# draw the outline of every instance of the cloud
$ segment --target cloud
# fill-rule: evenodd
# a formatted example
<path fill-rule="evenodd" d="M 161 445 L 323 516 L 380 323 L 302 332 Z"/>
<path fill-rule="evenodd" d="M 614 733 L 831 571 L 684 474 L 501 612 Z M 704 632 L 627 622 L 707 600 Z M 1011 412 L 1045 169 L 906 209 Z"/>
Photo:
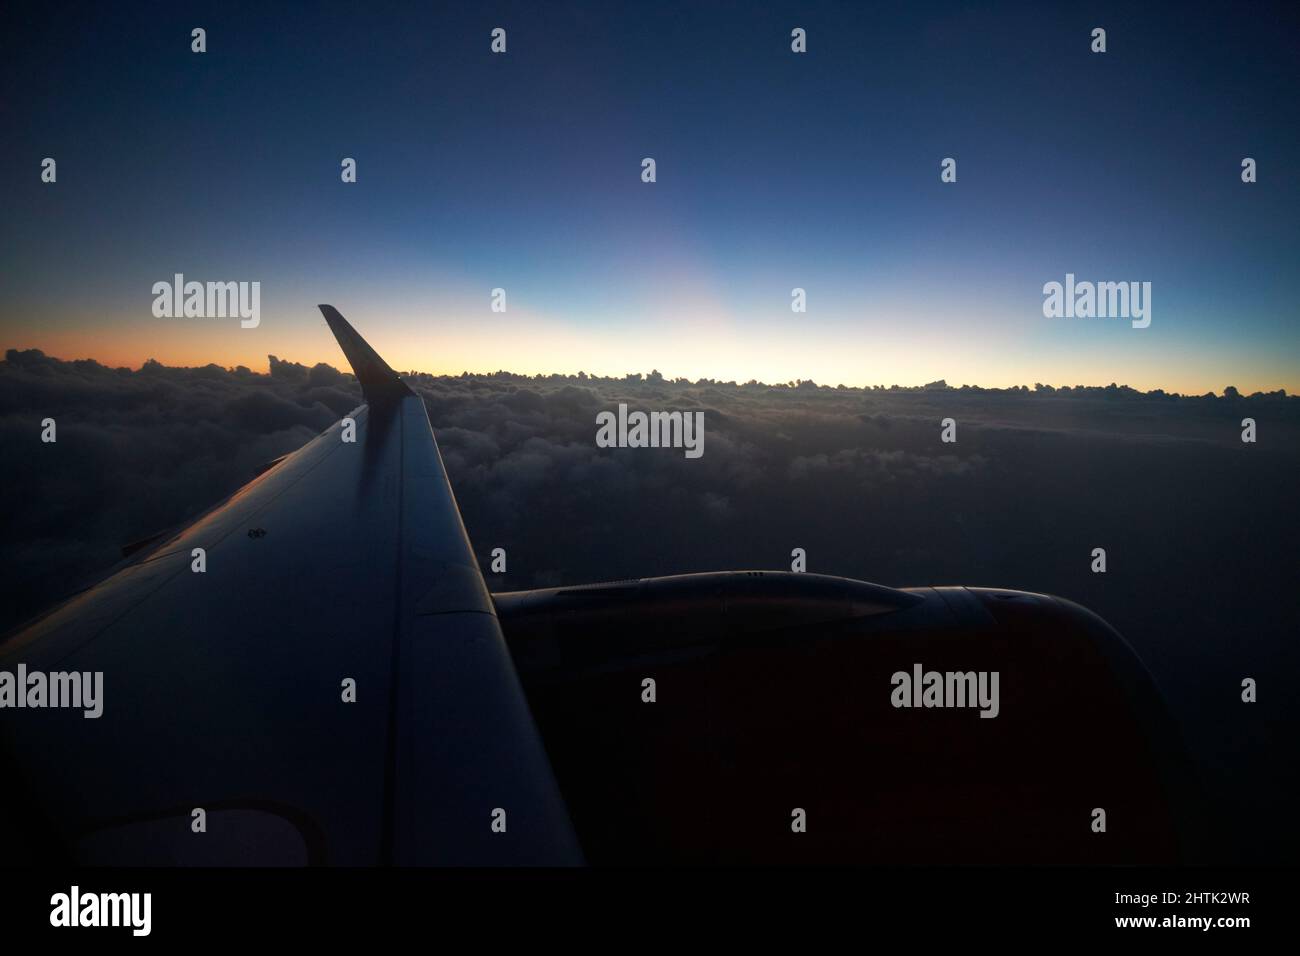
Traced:
<path fill-rule="evenodd" d="M 1300 400 L 1279 396 L 1180 398 L 1124 390 L 841 389 L 498 374 L 412 377 L 429 411 L 471 539 L 482 553 L 506 546 L 510 571 L 489 581 L 497 589 L 723 568 L 787 568 L 792 547 L 805 547 L 813 570 L 901 585 L 946 581 L 1034 588 L 1087 598 L 1095 582 L 1077 576 L 1078 556 L 1099 541 L 1141 549 L 1151 540 L 1182 540 L 1181 560 L 1223 561 L 1218 549 L 1239 538 L 1228 499 L 1290 514 L 1282 481 L 1300 445 Z M 306 366 L 272 357 L 269 375 L 215 366 L 181 370 L 150 362 L 135 371 L 11 350 L 0 367 L 0 439 L 12 453 L 0 478 L 6 534 L 0 569 L 21 597 L 6 608 L 10 625 L 116 561 L 121 545 L 188 519 L 252 478 L 260 464 L 300 446 L 362 401 L 353 377 L 326 365 Z M 702 410 L 705 420 L 704 456 L 692 461 L 678 449 L 601 449 L 594 444 L 596 414 L 622 402 L 637 410 Z M 1248 414 L 1260 421 L 1261 444 L 1243 449 L 1239 424 Z M 39 445 L 40 420 L 58 420 L 58 445 Z M 1236 484 L 1243 453 L 1260 468 L 1247 487 Z M 958 421 L 956 444 L 939 442 L 941 419 Z M 1138 607 L 1111 589 L 1121 613 Z M 1187 590 L 1179 578 L 1165 585 L 1165 593 Z M 1187 544 L 1188 526 L 1203 536 Z"/>
<path fill-rule="evenodd" d="M 790 461 L 789 474 L 792 479 L 816 478 L 822 472 L 844 472 L 857 476 L 864 484 L 871 485 L 880 481 L 911 480 L 928 477 L 965 475 L 986 465 L 986 459 L 979 455 L 962 458 L 955 454 L 921 455 L 899 450 L 845 448 L 831 454 L 821 453 L 810 456 L 799 456 Z"/>

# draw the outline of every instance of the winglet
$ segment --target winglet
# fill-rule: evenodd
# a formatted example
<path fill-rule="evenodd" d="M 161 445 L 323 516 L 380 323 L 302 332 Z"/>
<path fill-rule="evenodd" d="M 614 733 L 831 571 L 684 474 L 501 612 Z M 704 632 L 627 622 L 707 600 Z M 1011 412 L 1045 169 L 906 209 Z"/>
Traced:
<path fill-rule="evenodd" d="M 361 386 L 365 400 L 369 403 L 392 401 L 414 393 L 332 305 L 322 304 L 318 306 L 350 365 Z"/>

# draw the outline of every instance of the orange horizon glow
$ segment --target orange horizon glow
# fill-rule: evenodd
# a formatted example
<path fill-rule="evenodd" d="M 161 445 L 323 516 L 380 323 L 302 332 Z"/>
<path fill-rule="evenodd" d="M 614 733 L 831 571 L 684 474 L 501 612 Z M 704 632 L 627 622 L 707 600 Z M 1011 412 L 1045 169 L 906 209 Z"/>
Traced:
<path fill-rule="evenodd" d="M 746 342 L 720 331 L 691 343 L 689 358 L 654 335 L 593 337 L 589 331 L 552 325 L 478 331 L 434 344 L 425 336 L 375 331 L 367 339 L 394 369 L 439 375 L 488 374 L 500 370 L 527 376 L 555 374 L 621 378 L 629 373 L 658 371 L 667 379 L 779 383 L 809 378 L 821 385 L 856 387 L 922 385 L 942 379 L 955 388 L 965 384 L 993 389 L 1041 383 L 1053 386 L 1104 386 L 1115 383 L 1144 391 L 1156 389 L 1188 395 L 1219 394 L 1229 384 L 1245 394 L 1285 389 L 1288 394 L 1300 393 L 1300 378 L 1277 367 L 1246 375 L 1189 364 L 1181 373 L 1161 379 L 1140 368 L 1141 360 L 1110 361 L 1104 370 L 1086 369 L 1078 362 L 1038 361 L 1033 372 L 1022 371 L 1015 358 L 967 350 L 957 355 L 940 355 L 932 347 L 921 352 L 900 341 L 867 344 L 859 348 L 778 337 Z M 269 371 L 268 355 L 309 367 L 322 362 L 345 372 L 351 369 L 322 323 L 318 334 L 259 334 L 261 329 L 232 334 L 230 328 L 196 335 L 179 327 L 142 334 L 92 334 L 80 328 L 18 336 L 4 348 L 35 349 L 60 360 L 92 359 L 107 367 L 137 370 L 150 358 L 170 367 L 201 367 L 213 364 L 231 370 L 241 365 L 264 375 Z"/>

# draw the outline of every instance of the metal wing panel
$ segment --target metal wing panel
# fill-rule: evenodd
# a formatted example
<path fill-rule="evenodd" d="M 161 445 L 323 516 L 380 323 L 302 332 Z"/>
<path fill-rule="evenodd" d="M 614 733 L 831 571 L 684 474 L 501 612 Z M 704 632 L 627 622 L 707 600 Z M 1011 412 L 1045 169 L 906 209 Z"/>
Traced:
<path fill-rule="evenodd" d="M 204 514 L 191 525 L 163 541 L 104 582 L 75 595 L 0 644 L 0 666 L 26 653 L 29 665 L 52 669 L 80 646 L 101 634 L 107 627 L 182 572 L 189 573 L 193 548 L 205 548 L 209 553 L 230 534 L 246 534 L 257 527 L 256 516 L 297 483 L 340 445 L 340 424 L 336 424 L 289 457 L 280 466 L 254 479 L 217 507 Z M 369 410 L 364 405 L 349 414 L 361 423 Z"/>
<path fill-rule="evenodd" d="M 56 828 L 70 841 L 107 825 L 209 807 L 268 803 L 305 814 L 326 834 L 330 862 L 377 862 L 391 675 L 388 651 L 396 598 L 398 454 L 368 429 L 364 410 L 357 416 L 358 442 L 345 446 L 336 425 L 279 467 L 263 475 L 147 560 L 88 591 L 6 646 L 3 666 L 104 673 L 104 715 L 86 720 L 78 711 L 26 710 L 6 713 L 21 771 Z M 226 839 L 216 828 L 199 836 L 185 822 L 170 856 L 185 859 L 185 843 Z M 206 549 L 206 572 L 192 572 L 190 548 Z M 342 679 L 357 681 L 357 703 L 342 703 Z M 365 471 L 378 494 L 356 495 Z M 105 625 L 101 606 L 115 615 Z"/>
<path fill-rule="evenodd" d="M 397 798 L 395 862 L 412 863 L 431 855 L 454 864 L 577 862 L 581 857 L 540 738 L 522 691 L 491 600 L 465 531 L 435 442 L 421 398 L 402 400 L 405 488 L 403 529 L 422 528 L 428 533 L 406 536 L 403 543 L 403 615 L 397 702 L 399 706 L 396 776 L 401 785 Z M 503 809 L 505 832 L 493 832 L 488 825 L 490 812 Z"/>
<path fill-rule="evenodd" d="M 302 858 L 342 864 L 524 862 L 580 862 L 575 840 L 452 496 L 422 401 L 410 394 L 354 411 L 356 442 L 345 442 L 337 424 L 140 561 L 71 600 L 0 646 L 0 668 L 104 672 L 104 711 L 98 719 L 84 719 L 80 710 L 5 710 L 1 715 L 15 772 L 79 858 L 101 862 L 301 862 Z M 212 810 L 206 834 L 190 831 L 190 810 Z M 193 547 L 206 549 L 206 572 L 191 571 Z M 507 810 L 506 833 L 491 831 L 491 812 Z M 356 703 L 342 701 L 342 681 L 356 681 Z M 302 839 L 264 839 L 289 825 Z"/>

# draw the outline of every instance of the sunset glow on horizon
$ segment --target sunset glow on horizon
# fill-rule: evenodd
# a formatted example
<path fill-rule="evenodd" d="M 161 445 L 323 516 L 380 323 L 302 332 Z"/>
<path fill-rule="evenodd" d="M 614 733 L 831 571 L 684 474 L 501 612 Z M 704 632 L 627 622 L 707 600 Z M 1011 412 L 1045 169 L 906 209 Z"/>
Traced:
<path fill-rule="evenodd" d="M 691 8 L 695 32 L 682 34 L 672 5 L 626 21 L 615 11 L 515 10 L 509 56 L 492 57 L 472 11 L 401 11 L 373 45 L 277 8 L 241 13 L 237 27 L 214 11 L 208 31 L 222 40 L 199 60 L 169 38 L 190 29 L 183 13 L 121 11 L 103 36 L 64 36 L 13 94 L 39 104 L 15 123 L 4 155 L 8 228 L 0 242 L 9 270 L 0 293 L 0 346 L 135 368 L 151 358 L 168 365 L 267 368 L 267 355 L 304 364 L 346 365 L 314 306 L 332 302 L 394 367 L 444 374 L 479 372 L 626 374 L 656 369 L 669 378 L 863 385 L 1126 385 L 1177 392 L 1300 390 L 1300 309 L 1287 281 L 1300 257 L 1300 181 L 1285 172 L 1300 129 L 1267 64 L 1294 55 L 1281 36 L 1256 30 L 1242 62 L 1259 68 L 1225 89 L 1188 64 L 1246 41 L 1236 20 L 1208 33 L 1130 10 L 1112 21 L 1125 38 L 1100 68 L 1085 44 L 1047 42 L 1080 29 L 1070 16 L 1048 10 L 975 24 L 965 9 L 800 12 L 815 43 L 805 58 L 788 54 L 786 14 L 766 10 L 740 20 Z M 261 324 L 244 330 L 236 319 L 160 318 L 151 314 L 152 286 L 177 274 L 202 282 L 260 282 Z M 1069 274 L 1091 281 L 1151 283 L 1151 326 L 1110 318 L 1045 318 L 1043 286 Z M 1242 183 L 1239 165 L 1247 154 L 1260 164 L 1258 182 Z M 58 182 L 41 183 L 39 162 L 57 156 Z M 1193 125 L 1165 104 L 1198 103 Z M 956 157 L 957 181 L 940 182 L 943 158 Z M 446 37 L 435 58 L 414 37 Z M 340 180 L 344 157 L 356 159 L 357 181 Z M 643 158 L 656 159 L 656 182 L 641 181 Z M 509 297 L 505 314 L 489 308 L 496 287 Z M 792 290 L 806 290 L 807 312 L 792 312 Z M 825 92 L 859 90 L 851 102 Z"/>
<path fill-rule="evenodd" d="M 405 318 L 360 304 L 340 309 L 395 369 L 439 375 L 485 374 L 503 370 L 521 375 L 578 374 L 615 378 L 656 370 L 669 379 L 780 383 L 808 379 L 828 386 L 917 386 L 936 381 L 992 388 L 1042 384 L 1104 386 L 1112 383 L 1199 396 L 1232 385 L 1244 393 L 1282 389 L 1300 394 L 1300 372 L 1291 356 L 1238 354 L 1164 356 L 1163 371 L 1157 373 L 1142 333 L 1115 325 L 1071 338 L 1075 345 L 1064 352 L 1026 342 L 1016 349 L 982 339 L 977 324 L 942 347 L 940 331 L 917 336 L 935 343 L 918 349 L 902 330 L 927 324 L 900 320 L 898 329 L 880 320 L 802 328 L 778 315 L 768 318 L 769 330 L 759 337 L 747 336 L 729 322 L 682 323 L 651 321 L 633 330 L 614 325 L 605 331 L 515 309 L 505 315 Z M 268 355 L 310 367 L 321 362 L 346 371 L 348 366 L 314 305 L 296 314 L 266 313 L 257 329 L 240 329 L 237 319 L 96 318 L 99 329 L 74 321 L 41 332 L 42 322 L 0 344 L 5 348 L 35 348 L 60 360 L 92 359 L 105 366 L 137 369 L 149 359 L 174 367 L 218 366 L 268 372 Z M 1114 348 L 1113 340 L 1127 338 L 1132 348 Z M 1037 323 L 1066 322 L 1036 317 Z"/>

